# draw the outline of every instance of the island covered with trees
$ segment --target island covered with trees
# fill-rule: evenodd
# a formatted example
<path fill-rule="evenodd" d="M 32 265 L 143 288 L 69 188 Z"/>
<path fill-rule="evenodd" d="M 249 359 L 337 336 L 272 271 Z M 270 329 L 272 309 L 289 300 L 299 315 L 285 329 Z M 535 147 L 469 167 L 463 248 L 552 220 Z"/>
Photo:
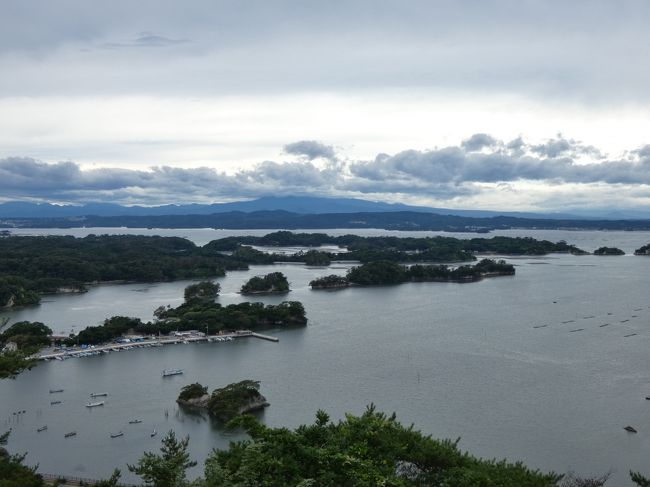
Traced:
<path fill-rule="evenodd" d="M 650 255 L 650 244 L 647 244 L 635 250 L 634 255 L 638 255 L 645 256 Z"/>
<path fill-rule="evenodd" d="M 274 272 L 261 276 L 255 276 L 249 279 L 241 288 L 241 294 L 280 294 L 289 292 L 290 290 L 289 282 L 284 274 L 280 272 Z"/>
<path fill-rule="evenodd" d="M 260 382 L 252 380 L 243 380 L 214 390 L 211 394 L 207 393 L 207 388 L 198 383 L 190 384 L 184 387 L 179 395 L 177 402 L 183 406 L 193 408 L 206 409 L 210 415 L 225 423 L 238 416 L 261 409 L 269 405 L 265 397 L 259 392 Z"/>
<path fill-rule="evenodd" d="M 323 252 L 316 249 L 290 256 L 282 256 L 279 260 L 277 255 L 257 251 L 257 257 L 263 254 L 276 260 L 307 262 L 306 256 L 311 252 L 320 252 L 311 256 L 324 260 L 326 256 L 333 260 L 357 260 L 363 262 L 378 260 L 388 260 L 402 262 L 459 262 L 476 260 L 475 253 L 488 253 L 508 255 L 543 255 L 555 252 L 571 253 L 577 255 L 583 255 L 589 253 L 563 241 L 555 243 L 545 240 L 538 240 L 527 237 L 502 237 L 462 239 L 441 236 L 429 237 L 395 237 L 391 236 L 365 237 L 349 234 L 341 236 L 332 236 L 322 233 L 295 233 L 287 231 L 276 231 L 263 236 L 244 236 L 228 237 L 212 241 L 203 247 L 220 251 L 229 251 L 236 255 L 244 255 L 240 252 L 251 254 L 250 250 L 242 251 L 242 247 L 281 247 L 296 246 L 309 247 L 336 246 L 341 248 L 341 252 Z M 267 261 L 258 263 L 271 263 Z"/>
<path fill-rule="evenodd" d="M 486 277 L 515 275 L 515 267 L 501 260 L 484 259 L 472 266 L 464 265 L 454 268 L 444 265 L 427 265 L 417 264 L 406 266 L 389 261 L 374 261 L 350 269 L 346 276 L 330 275 L 310 281 L 311 289 L 331 289 L 352 286 L 365 286 L 398 284 L 406 282 L 472 282 Z"/>
<path fill-rule="evenodd" d="M 599 248 L 594 251 L 594 255 L 605 256 L 616 256 L 625 255 L 624 251 L 620 249 L 615 247 L 610 247 L 604 246 Z"/>
<path fill-rule="evenodd" d="M 143 335 L 168 334 L 175 331 L 208 330 L 213 333 L 244 329 L 251 330 L 258 330 L 273 327 L 290 327 L 306 325 L 307 321 L 303 305 L 296 301 L 286 301 L 276 305 L 246 302 L 224 306 L 212 301 L 191 300 L 175 308 L 157 309 L 158 319 L 152 322 L 143 322 L 137 318 L 115 316 L 105 320 L 102 325 L 88 327 L 66 340 L 67 345 L 82 344 L 99 344 L 111 341 L 130 332 Z"/>
<path fill-rule="evenodd" d="M 459 239 L 448 237 L 363 237 L 356 235 L 331 236 L 323 233 L 295 233 L 278 230 L 261 237 L 249 236 L 230 237 L 214 240 L 200 248 L 185 238 L 173 237 L 118 235 L 92 235 L 82 238 L 67 236 L 3 236 L 0 240 L 0 308 L 37 304 L 42 294 L 85 291 L 88 285 L 106 282 L 155 282 L 182 279 L 202 279 L 223 276 L 226 271 L 247 269 L 251 265 L 279 262 L 300 262 L 314 266 L 328 266 L 332 260 L 369 262 L 386 261 L 401 263 L 438 263 L 475 261 L 477 253 L 524 255 L 541 255 L 552 252 L 587 253 L 565 242 L 506 237 Z M 303 246 L 307 248 L 291 255 L 260 251 L 257 247 Z M 259 292 L 267 282 L 254 280 L 245 292 Z M 278 279 L 272 278 L 271 292 L 284 292 L 285 285 Z M 325 251 L 318 248 L 326 245 L 338 247 L 338 252 Z"/>

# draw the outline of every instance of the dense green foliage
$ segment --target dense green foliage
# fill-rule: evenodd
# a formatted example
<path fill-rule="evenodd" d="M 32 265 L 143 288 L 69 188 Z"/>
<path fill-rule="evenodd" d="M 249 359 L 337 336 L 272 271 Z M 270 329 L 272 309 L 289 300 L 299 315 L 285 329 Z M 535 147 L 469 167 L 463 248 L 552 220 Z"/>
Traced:
<path fill-rule="evenodd" d="M 10 455 L 3 446 L 7 444 L 11 431 L 0 434 L 0 487 L 41 487 L 45 485 L 40 475 L 36 474 L 36 468 L 28 467 L 23 464 L 26 454 L 20 455 Z"/>
<path fill-rule="evenodd" d="M 41 476 L 36 473 L 36 468 L 26 466 L 23 462 L 26 455 L 10 455 L 4 448 L 0 447 L 0 487 L 43 487 L 46 485 Z"/>
<path fill-rule="evenodd" d="M 223 330 L 251 329 L 252 330 L 271 327 L 294 326 L 304 326 L 307 321 L 304 308 L 300 302 L 292 301 L 286 301 L 276 305 L 268 305 L 246 302 L 224 306 L 218 303 L 210 302 L 186 303 L 176 308 L 167 309 L 160 313 L 160 320 L 155 323 L 143 324 L 135 329 L 143 333 L 168 333 L 175 330 L 182 330 L 203 329 L 208 326 L 211 333 Z"/>
<path fill-rule="evenodd" d="M 310 250 L 306 252 L 299 252 L 294 255 L 292 259 L 299 261 L 304 261 L 305 264 L 309 266 L 329 266 L 331 262 L 331 257 L 329 253 L 315 250 Z"/>
<path fill-rule="evenodd" d="M 251 416 L 242 416 L 230 423 L 243 427 L 252 439 L 233 443 L 228 450 L 214 450 L 205 463 L 204 477 L 191 484 L 196 487 L 292 487 L 372 487 L 380 486 L 400 487 L 423 486 L 468 487 L 548 487 L 556 485 L 561 476 L 528 469 L 523 464 L 481 460 L 460 451 L 455 441 L 435 440 L 401 424 L 392 416 L 386 416 L 370 407 L 361 417 L 347 415 L 344 421 L 330 422 L 327 414 L 319 410 L 315 424 L 299 426 L 296 430 L 264 427 Z M 177 451 L 176 455 L 189 460 Z M 174 466 L 180 462 L 169 462 Z"/>
<path fill-rule="evenodd" d="M 108 319 L 101 325 L 88 327 L 69 339 L 68 344 L 96 344 L 108 342 L 131 331 L 138 334 L 153 335 L 160 333 L 167 334 L 174 331 L 203 330 L 208 326 L 210 333 L 243 329 L 258 329 L 272 327 L 295 326 L 304 326 L 307 322 L 304 308 L 300 302 L 286 301 L 276 305 L 268 305 L 246 302 L 226 306 L 207 300 L 193 300 L 183 304 L 176 308 L 159 308 L 156 312 L 159 321 L 144 323 L 138 318 L 116 316 Z"/>
<path fill-rule="evenodd" d="M 208 393 L 207 387 L 203 386 L 199 383 L 193 383 L 183 387 L 179 395 L 178 399 L 182 401 L 186 401 L 190 399 L 200 398 Z"/>
<path fill-rule="evenodd" d="M 315 289 L 320 289 L 337 288 L 348 287 L 350 284 L 347 278 L 345 276 L 333 275 L 335 274 L 321 277 L 310 281 L 309 286 Z"/>
<path fill-rule="evenodd" d="M 34 361 L 26 357 L 24 353 L 18 351 L 14 352 L 10 352 L 0 353 L 0 379 L 10 378 L 14 378 L 22 371 L 30 368 L 34 365 Z"/>
<path fill-rule="evenodd" d="M 121 316 L 115 316 L 105 320 L 103 324 L 98 326 L 91 326 L 82 330 L 74 337 L 70 338 L 69 344 L 98 344 L 107 342 L 123 335 L 131 330 L 136 331 L 144 326 L 140 319 Z"/>
<path fill-rule="evenodd" d="M 204 300 L 213 301 L 218 295 L 220 291 L 220 284 L 209 281 L 204 281 L 187 286 L 184 291 L 184 298 L 186 302 L 198 301 Z"/>
<path fill-rule="evenodd" d="M 120 280 L 141 282 L 162 281 L 185 278 L 204 278 L 224 275 L 224 269 L 242 268 L 243 264 L 221 254 L 205 252 L 188 240 L 175 237 L 151 237 L 127 235 L 117 236 L 99 236 L 91 235 L 84 238 L 77 238 L 69 236 L 25 237 L 7 237 L 0 239 L 0 304 L 4 305 L 12 296 L 25 304 L 37 302 L 32 293 L 48 293 L 59 292 L 63 289 L 82 289 L 85 283 L 116 281 Z M 19 277 L 23 281 L 14 281 Z"/>
<path fill-rule="evenodd" d="M 488 252 L 509 255 L 543 255 L 555 252 L 565 252 L 580 255 L 588 253 L 563 241 L 555 243 L 545 240 L 537 240 L 530 237 L 511 237 L 497 236 L 488 239 L 484 238 L 476 238 L 463 241 L 463 248 L 468 251 L 475 252 Z"/>
<path fill-rule="evenodd" d="M 26 279 L 9 275 L 8 277 L 0 277 L 0 307 L 22 306 L 36 304 L 41 300 L 37 292 L 33 290 L 33 283 Z"/>
<path fill-rule="evenodd" d="M 568 252 L 578 254 L 587 253 L 562 241 L 555 243 L 549 241 L 530 238 L 495 237 L 491 238 L 460 239 L 439 236 L 435 237 L 363 237 L 351 234 L 336 237 L 321 233 L 294 233 L 286 231 L 277 231 L 261 237 L 251 236 L 228 237 L 210 242 L 204 248 L 222 251 L 238 249 L 235 253 L 240 251 L 238 246 L 251 245 L 274 247 L 279 246 L 300 246 L 315 247 L 325 245 L 335 245 L 347 248 L 348 252 L 342 252 L 331 255 L 321 252 L 330 258 L 341 260 L 358 260 L 364 263 L 379 260 L 388 260 L 396 262 L 449 262 L 475 260 L 473 253 L 482 252 L 515 255 L 541 255 L 553 252 Z M 277 261 L 279 257 L 266 254 L 273 261 Z M 284 256 L 283 260 L 296 260 L 299 254 L 288 259 Z M 263 261 L 259 255 L 257 263 L 268 263 Z"/>
<path fill-rule="evenodd" d="M 49 344 L 51 340 L 52 330 L 41 322 L 35 322 L 22 321 L 14 324 L 3 332 L 0 336 L 0 347 L 10 341 L 15 343 L 20 351 L 30 351 Z"/>
<path fill-rule="evenodd" d="M 362 286 L 371 285 L 388 285 L 406 282 L 443 281 L 468 281 L 477 280 L 489 275 L 511 275 L 515 273 L 514 267 L 502 260 L 498 261 L 488 259 L 484 259 L 473 266 L 466 265 L 453 268 L 443 265 L 427 265 L 415 264 L 408 267 L 389 261 L 378 261 L 367 263 L 349 270 L 346 278 L 349 283 Z M 314 281 L 323 288 L 321 281 Z"/>
<path fill-rule="evenodd" d="M 647 244 L 635 250 L 634 254 L 637 255 L 650 255 L 650 244 Z"/>
<path fill-rule="evenodd" d="M 636 483 L 639 487 L 650 487 L 650 478 L 648 478 L 637 472 L 630 471 L 631 480 Z"/>
<path fill-rule="evenodd" d="M 248 380 L 244 380 L 239 382 L 230 384 L 222 388 L 216 389 L 212 392 L 208 402 L 208 410 L 211 415 L 224 422 L 227 422 L 239 415 L 252 403 L 259 401 L 265 401 L 259 390 L 260 385 L 259 381 Z"/>
<path fill-rule="evenodd" d="M 0 334 L 0 379 L 9 378 L 13 378 L 25 369 L 28 369 L 35 365 L 34 361 L 28 357 L 43 346 L 49 344 L 52 331 L 50 328 L 39 322 L 33 322 L 23 321 L 14 324 L 10 327 Z M 16 343 L 17 351 L 10 351 L 2 352 L 2 349 L 10 342 Z"/>
<path fill-rule="evenodd" d="M 616 256 L 621 255 L 625 255 L 624 251 L 618 248 L 612 247 L 608 247 L 604 246 L 599 248 L 594 251 L 594 255 L 611 255 Z"/>
<path fill-rule="evenodd" d="M 196 462 L 190 460 L 188 450 L 189 436 L 182 440 L 178 441 L 172 430 L 162 439 L 161 456 L 150 452 L 146 452 L 135 465 L 128 465 L 129 470 L 142 478 L 147 486 L 160 487 L 182 487 L 188 484 L 185 483 L 187 469 L 196 465 Z"/>
<path fill-rule="evenodd" d="M 275 272 L 260 276 L 255 276 L 249 279 L 241 288 L 241 293 L 244 294 L 267 293 L 285 293 L 290 290 L 289 283 L 285 275 L 280 272 Z"/>
<path fill-rule="evenodd" d="M 224 275 L 225 270 L 246 268 L 250 264 L 269 264 L 280 261 L 302 262 L 314 266 L 326 266 L 333 260 L 356 260 L 367 263 L 381 260 L 406 263 L 427 262 L 458 262 L 475 260 L 474 252 L 539 255 L 551 252 L 570 252 L 579 254 L 584 252 L 565 242 L 554 243 L 527 238 L 496 237 L 489 239 L 479 238 L 468 240 L 445 237 L 402 238 L 396 237 L 361 237 L 353 234 L 335 237 L 320 233 L 307 234 L 278 231 L 261 237 L 249 236 L 229 237 L 213 241 L 200 248 L 188 240 L 176 237 L 141 236 L 125 235 L 120 236 L 92 235 L 82 238 L 67 236 L 27 237 L 10 236 L 0 239 L 0 307 L 34 304 L 39 301 L 39 294 L 67 291 L 83 291 L 87 283 L 118 281 L 151 282 L 187 278 L 204 278 Z M 262 252 L 250 246 L 309 246 L 334 245 L 347 248 L 347 252 L 329 253 L 314 249 L 289 255 Z M 267 290 L 268 279 L 254 278 L 245 292 L 283 292 L 289 289 L 278 280 Z"/>
<path fill-rule="evenodd" d="M 367 263 L 350 269 L 347 274 L 347 278 L 351 283 L 362 286 L 367 285 L 388 285 L 401 283 L 407 281 L 407 272 L 406 267 L 391 261 L 384 261 L 380 260 Z"/>

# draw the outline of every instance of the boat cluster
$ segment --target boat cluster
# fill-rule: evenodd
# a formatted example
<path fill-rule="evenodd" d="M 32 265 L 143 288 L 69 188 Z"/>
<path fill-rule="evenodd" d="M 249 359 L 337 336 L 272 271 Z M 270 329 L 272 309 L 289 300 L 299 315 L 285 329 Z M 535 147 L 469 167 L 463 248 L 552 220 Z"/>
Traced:
<path fill-rule="evenodd" d="M 117 352 L 141 348 L 163 347 L 163 343 L 156 342 L 154 343 L 139 343 L 126 346 L 113 347 L 109 347 L 97 350 L 90 350 L 86 349 L 82 350 L 66 350 L 62 355 L 58 355 L 52 358 L 61 361 L 66 360 L 69 358 L 88 357 L 107 354 L 111 352 Z M 48 362 L 51 358 L 44 358 Z"/>
<path fill-rule="evenodd" d="M 224 337 L 218 336 L 213 336 L 215 337 L 210 337 L 206 340 L 209 342 L 221 342 L 232 341 L 235 339 L 231 336 L 222 336 Z"/>
<path fill-rule="evenodd" d="M 88 408 L 93 408 L 106 405 L 104 400 L 98 401 L 89 401 L 84 405 Z M 107 392 L 94 392 L 89 394 L 91 398 L 105 397 L 109 396 Z M 110 438 L 117 438 L 125 435 L 120 430 L 119 432 L 110 434 Z M 64 434 L 65 439 L 66 438 L 72 437 L 77 435 L 77 431 L 72 431 Z M 182 374 L 182 370 L 178 369 L 169 370 L 170 375 Z M 133 419 L 128 421 L 128 423 L 133 425 L 142 423 L 142 420 L 138 419 Z M 49 389 L 50 394 L 65 392 L 64 389 Z M 48 426 L 44 425 L 37 428 L 38 433 L 48 430 Z M 150 434 L 151 438 L 157 435 L 157 430 L 154 428 Z M 51 401 L 51 405 L 63 403 L 58 399 L 57 401 Z M 15 414 L 22 414 L 26 412 L 25 410 L 13 413 Z"/>

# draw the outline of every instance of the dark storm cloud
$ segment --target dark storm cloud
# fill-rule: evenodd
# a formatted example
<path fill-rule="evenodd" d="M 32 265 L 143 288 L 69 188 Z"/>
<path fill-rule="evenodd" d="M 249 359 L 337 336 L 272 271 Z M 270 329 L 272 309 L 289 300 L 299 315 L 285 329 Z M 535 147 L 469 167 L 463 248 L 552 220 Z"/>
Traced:
<path fill-rule="evenodd" d="M 311 161 L 317 158 L 322 158 L 330 160 L 334 160 L 336 158 L 336 154 L 332 146 L 326 145 L 314 140 L 304 140 L 285 145 L 283 149 L 285 153 L 294 155 L 303 156 Z"/>
<path fill-rule="evenodd" d="M 398 195 L 444 199 L 473 195 L 482 191 L 480 184 L 513 184 L 520 181 L 558 184 L 562 183 L 614 185 L 625 184 L 640 188 L 650 184 L 650 145 L 630 151 L 627 159 L 594 161 L 585 157 L 597 150 L 583 145 L 577 141 L 560 137 L 541 144 L 528 144 L 522 138 L 508 144 L 484 134 L 468 138 L 460 145 L 424 151 L 408 150 L 392 155 L 380 154 L 373 159 L 320 167 L 308 160 L 300 162 L 283 162 L 265 161 L 252 168 L 228 173 L 205 167 L 191 169 L 163 166 L 153 167 L 146 171 L 108 168 L 83 170 L 74 162 L 47 163 L 33 159 L 13 157 L 0 159 L 0 193 L 6 199 L 36 199 L 71 202 L 80 201 L 115 201 L 131 203 L 154 204 L 174 202 L 211 201 L 277 194 L 353 195 L 358 194 L 383 195 L 388 198 Z M 319 143 L 314 146 L 303 141 L 287 145 L 290 153 L 313 158 L 324 157 L 321 152 L 304 149 L 330 147 Z"/>

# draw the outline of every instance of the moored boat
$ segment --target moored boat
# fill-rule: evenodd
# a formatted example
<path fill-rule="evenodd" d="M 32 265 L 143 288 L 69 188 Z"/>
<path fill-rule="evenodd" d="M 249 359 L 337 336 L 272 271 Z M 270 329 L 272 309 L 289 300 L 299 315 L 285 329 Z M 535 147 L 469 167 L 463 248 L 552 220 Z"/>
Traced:
<path fill-rule="evenodd" d="M 102 393 L 92 393 L 91 392 L 90 397 L 103 397 L 108 396 L 108 393 L 104 392 L 100 392 Z"/>
<path fill-rule="evenodd" d="M 73 432 L 65 433 L 64 437 L 66 438 L 74 436 L 76 436 L 76 431 L 71 431 Z"/>
<path fill-rule="evenodd" d="M 124 435 L 122 431 L 118 431 L 120 432 L 112 434 L 110 436 L 111 438 L 115 438 L 120 437 Z"/>
<path fill-rule="evenodd" d="M 53 405 L 60 404 L 63 402 L 61 401 L 50 401 L 52 402 L 49 404 Z"/>
<path fill-rule="evenodd" d="M 132 420 L 131 421 L 130 419 L 129 424 L 138 424 L 142 422 L 142 420 L 136 419 Z"/>
<path fill-rule="evenodd" d="M 37 428 L 37 432 L 41 432 L 46 430 L 48 429 L 47 425 L 44 425 L 44 426 Z"/>
<path fill-rule="evenodd" d="M 103 401 L 99 401 L 97 402 L 90 402 L 86 404 L 86 407 L 90 408 L 100 406 L 102 406 L 106 403 Z"/>
<path fill-rule="evenodd" d="M 49 392 L 51 394 L 56 393 L 60 393 L 64 391 L 64 389 L 50 389 Z"/>
<path fill-rule="evenodd" d="M 176 375 L 183 374 L 183 370 L 181 369 L 166 369 L 162 371 L 162 376 L 165 377 Z"/>

